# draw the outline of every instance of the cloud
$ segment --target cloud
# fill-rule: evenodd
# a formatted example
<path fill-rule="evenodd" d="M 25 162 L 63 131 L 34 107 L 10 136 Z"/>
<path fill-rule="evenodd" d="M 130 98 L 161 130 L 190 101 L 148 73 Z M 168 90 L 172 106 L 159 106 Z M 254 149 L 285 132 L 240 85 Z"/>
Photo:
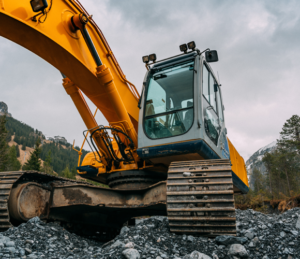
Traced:
<path fill-rule="evenodd" d="M 225 118 L 229 136 L 239 152 L 246 158 L 261 147 L 277 139 L 284 122 L 294 114 L 299 114 L 300 108 L 299 65 L 300 27 L 299 1 L 291 1 L 287 4 L 280 1 L 204 1 L 192 0 L 183 2 L 176 0 L 131 1 L 115 0 L 98 1 L 94 0 L 80 0 L 91 14 L 103 32 L 127 77 L 140 91 L 145 71 L 141 56 L 155 52 L 160 59 L 179 54 L 179 45 L 193 40 L 202 51 L 207 47 L 218 50 L 220 61 L 211 65 L 213 70 L 219 74 L 222 86 L 222 91 L 225 108 Z M 71 100 L 61 85 L 61 77 L 57 70 L 44 61 L 18 46 L 10 43 L 4 39 L 0 39 L 1 54 L 0 58 L 1 90 L 1 100 L 7 103 L 13 116 L 42 131 L 49 135 L 64 135 L 70 142 L 75 138 L 78 144 L 83 140 L 82 133 L 85 127 Z M 105 123 L 103 116 L 97 115 L 99 125 Z"/>

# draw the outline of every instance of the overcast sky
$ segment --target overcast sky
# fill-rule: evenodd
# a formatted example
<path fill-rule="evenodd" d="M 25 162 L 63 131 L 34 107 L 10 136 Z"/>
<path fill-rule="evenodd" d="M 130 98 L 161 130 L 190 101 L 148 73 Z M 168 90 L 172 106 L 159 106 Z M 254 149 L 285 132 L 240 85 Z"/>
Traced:
<path fill-rule="evenodd" d="M 145 69 L 140 57 L 155 52 L 160 60 L 179 53 L 179 45 L 194 40 L 201 51 L 206 48 L 217 49 L 220 62 L 212 64 L 213 70 L 219 74 L 225 107 L 225 119 L 229 137 L 245 160 L 255 151 L 277 139 L 284 122 L 294 114 L 300 115 L 300 1 L 207 1 L 191 0 L 187 1 L 167 0 L 162 1 L 120 0 L 81 0 L 81 2 L 91 14 L 103 32 L 128 79 L 135 84 L 140 92 Z M 76 139 L 76 144 L 82 144 L 82 132 L 85 127 L 73 103 L 61 85 L 61 75 L 56 69 L 37 56 L 0 36 L 0 101 L 7 103 L 10 113 L 16 118 L 41 131 L 48 136 L 62 135 L 70 142 Z M 104 117 L 99 114 L 97 120 L 99 124 L 105 124 Z M 92 112 L 95 107 L 91 105 Z"/>

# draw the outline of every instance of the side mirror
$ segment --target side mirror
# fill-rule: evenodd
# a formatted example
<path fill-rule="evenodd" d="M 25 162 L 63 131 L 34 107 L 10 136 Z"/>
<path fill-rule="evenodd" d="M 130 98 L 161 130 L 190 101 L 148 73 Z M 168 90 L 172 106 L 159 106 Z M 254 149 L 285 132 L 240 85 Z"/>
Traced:
<path fill-rule="evenodd" d="M 205 57 L 207 62 L 217 62 L 218 60 L 218 55 L 216 50 L 213 50 L 205 52 Z"/>

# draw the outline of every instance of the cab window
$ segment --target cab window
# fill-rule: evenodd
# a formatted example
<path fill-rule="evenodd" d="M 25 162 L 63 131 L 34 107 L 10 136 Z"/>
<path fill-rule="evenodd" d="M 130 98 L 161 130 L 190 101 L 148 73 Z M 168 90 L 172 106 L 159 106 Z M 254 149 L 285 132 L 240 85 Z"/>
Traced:
<path fill-rule="evenodd" d="M 220 130 L 219 118 L 218 115 L 216 93 L 218 88 L 215 80 L 212 74 L 206 66 L 207 65 L 203 65 L 203 78 L 202 82 L 203 100 L 204 123 L 205 129 L 207 135 L 212 141 L 216 146 L 219 138 Z"/>
<path fill-rule="evenodd" d="M 146 95 L 144 118 L 144 129 L 147 136 L 152 139 L 165 138 L 180 135 L 186 133 L 191 127 L 193 123 L 194 113 L 194 99 L 193 95 L 194 73 L 194 62 L 182 64 L 161 70 L 153 73 L 149 79 Z"/>
<path fill-rule="evenodd" d="M 203 88 L 203 95 L 208 102 L 210 102 L 209 89 L 209 74 L 210 74 L 207 68 L 205 67 L 207 66 L 203 66 L 203 82 L 202 80 Z"/>
<path fill-rule="evenodd" d="M 220 121 L 220 123 L 223 123 L 224 122 L 223 109 L 223 105 L 221 99 L 221 94 L 219 86 L 217 86 L 217 90 L 216 94 L 217 98 L 218 116 Z"/>
<path fill-rule="evenodd" d="M 210 72 L 209 81 L 209 99 L 210 103 L 214 110 L 215 111 L 217 111 L 216 98 L 215 92 L 215 88 L 214 86 L 216 83 L 211 73 Z"/>

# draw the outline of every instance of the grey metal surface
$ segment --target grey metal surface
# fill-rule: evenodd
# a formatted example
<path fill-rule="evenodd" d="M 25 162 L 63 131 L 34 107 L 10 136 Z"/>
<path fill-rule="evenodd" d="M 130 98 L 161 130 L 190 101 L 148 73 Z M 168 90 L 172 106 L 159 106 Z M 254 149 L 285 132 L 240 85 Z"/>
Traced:
<path fill-rule="evenodd" d="M 169 168 L 167 184 L 167 210 L 170 228 L 171 231 L 177 233 L 191 233 L 201 235 L 214 236 L 227 234 L 228 235 L 236 235 L 234 196 L 230 161 L 222 159 L 217 160 L 194 161 L 178 162 L 173 162 Z"/>

